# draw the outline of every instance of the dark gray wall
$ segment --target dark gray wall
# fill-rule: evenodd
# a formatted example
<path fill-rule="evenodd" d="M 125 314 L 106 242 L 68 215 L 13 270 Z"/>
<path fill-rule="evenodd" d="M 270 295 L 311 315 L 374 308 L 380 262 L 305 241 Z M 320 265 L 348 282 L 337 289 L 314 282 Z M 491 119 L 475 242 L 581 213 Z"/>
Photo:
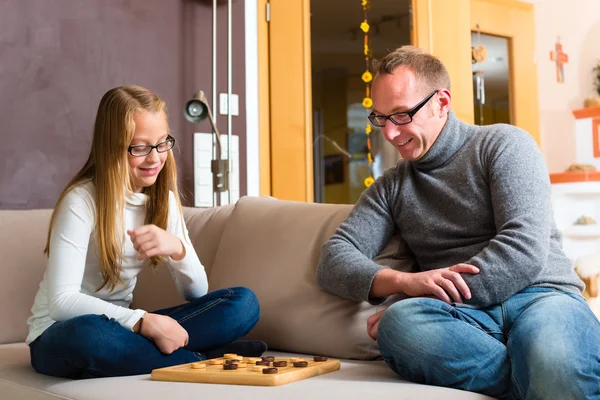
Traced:
<path fill-rule="evenodd" d="M 192 126 L 183 118 L 182 107 L 196 90 L 204 89 L 212 104 L 212 2 L 197 0 L 0 0 L 0 139 L 0 209 L 28 209 L 53 207 L 61 190 L 82 165 L 89 153 L 96 110 L 101 96 L 110 88 L 124 84 L 138 84 L 157 92 L 167 103 L 171 128 L 179 143 L 177 155 L 182 192 L 187 198 L 185 204 L 193 204 L 193 183 L 192 132 L 197 131 L 210 132 L 209 123 Z M 233 1 L 233 92 L 240 95 L 240 116 L 233 118 L 233 133 L 240 135 L 241 195 L 246 194 L 246 173 L 244 45 L 244 1 Z M 218 8 L 218 92 L 226 92 L 227 44 L 227 4 L 220 4 Z M 218 117 L 220 131 L 226 132 L 226 117 Z"/>

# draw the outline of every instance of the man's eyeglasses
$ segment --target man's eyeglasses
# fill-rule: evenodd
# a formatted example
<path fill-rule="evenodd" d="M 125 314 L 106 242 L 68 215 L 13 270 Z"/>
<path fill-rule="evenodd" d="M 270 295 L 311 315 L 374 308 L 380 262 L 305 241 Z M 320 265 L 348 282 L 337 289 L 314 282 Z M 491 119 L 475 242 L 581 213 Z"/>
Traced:
<path fill-rule="evenodd" d="M 439 91 L 437 89 L 430 94 L 423 100 L 410 110 L 405 112 L 401 112 L 388 115 L 377 115 L 372 113 L 367 117 L 373 126 L 380 127 L 385 127 L 386 121 L 389 119 L 393 124 L 398 125 L 402 125 L 409 124 L 412 120 L 414 115 Z"/>
<path fill-rule="evenodd" d="M 169 135 L 166 140 L 155 145 L 134 145 L 128 147 L 128 151 L 130 155 L 136 157 L 145 156 L 149 154 L 154 148 L 158 153 L 162 153 L 171 150 L 174 146 L 176 142 L 174 138 Z"/>

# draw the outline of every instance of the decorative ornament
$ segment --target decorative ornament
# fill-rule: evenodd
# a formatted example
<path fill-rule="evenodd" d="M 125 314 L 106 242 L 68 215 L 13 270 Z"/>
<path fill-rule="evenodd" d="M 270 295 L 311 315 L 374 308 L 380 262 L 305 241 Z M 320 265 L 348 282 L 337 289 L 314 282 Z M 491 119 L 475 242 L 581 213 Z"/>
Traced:
<path fill-rule="evenodd" d="M 595 225 L 596 223 L 595 219 L 589 216 L 583 215 L 576 219 L 576 220 L 574 223 L 574 225 Z"/>
<path fill-rule="evenodd" d="M 555 45 L 555 51 L 550 52 L 550 60 L 555 61 L 556 65 L 556 78 L 558 83 L 564 83 L 564 64 L 568 62 L 568 54 L 564 53 L 562 49 L 562 45 L 560 42 L 560 36 L 559 36 Z"/>
<path fill-rule="evenodd" d="M 582 164 L 574 163 L 569 166 L 566 170 L 566 172 L 596 172 L 597 170 L 595 166 L 590 164 Z"/>
<path fill-rule="evenodd" d="M 472 58 L 474 63 L 480 63 L 486 60 L 487 56 L 487 51 L 484 45 L 480 44 L 479 44 L 472 47 Z"/>
<path fill-rule="evenodd" d="M 366 71 L 362 76 L 362 80 L 366 83 L 368 83 L 372 81 L 372 74 L 368 71 Z"/>
<path fill-rule="evenodd" d="M 373 105 L 373 102 L 370 93 L 370 85 L 373 79 L 373 75 L 370 71 L 370 60 L 372 56 L 372 51 L 369 45 L 369 36 L 370 26 L 368 22 L 368 15 L 367 11 L 371 6 L 371 0 L 361 0 L 361 5 L 363 10 L 364 16 L 363 22 L 360 24 L 360 28 L 364 33 L 363 53 L 365 60 L 366 68 L 361 78 L 365 85 L 365 96 L 362 102 L 363 107 L 369 112 Z M 367 136 L 367 149 L 368 147 L 367 157 L 369 165 L 370 174 L 364 181 L 365 186 L 368 188 L 374 181 L 372 174 L 372 164 L 374 159 L 371 150 L 371 135 L 372 127 L 368 121 L 365 127 L 365 133 Z"/>

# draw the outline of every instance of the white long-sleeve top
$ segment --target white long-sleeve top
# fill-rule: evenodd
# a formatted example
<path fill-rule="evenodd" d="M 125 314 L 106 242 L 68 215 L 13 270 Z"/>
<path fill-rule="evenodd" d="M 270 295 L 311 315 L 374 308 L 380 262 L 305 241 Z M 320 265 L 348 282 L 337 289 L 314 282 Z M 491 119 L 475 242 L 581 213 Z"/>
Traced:
<path fill-rule="evenodd" d="M 25 343 L 31 343 L 56 321 L 61 321 L 87 314 L 103 314 L 114 319 L 127 329 L 131 329 L 144 314 L 145 310 L 128 308 L 132 300 L 138 273 L 144 268 L 150 268 L 146 261 L 137 260 L 135 249 L 126 231 L 144 225 L 147 195 L 140 193 L 129 193 L 124 210 L 124 220 L 125 226 L 122 231 L 125 237 L 121 274 L 122 282 L 112 290 L 108 290 L 106 286 L 100 290 L 96 291 L 103 281 L 96 247 L 94 185 L 88 182 L 73 189 L 66 195 L 58 210 L 50 238 L 50 251 L 46 271 L 35 298 L 32 310 L 32 315 L 27 321 L 30 330 Z M 187 300 L 197 298 L 207 293 L 208 283 L 205 271 L 191 243 L 173 193 L 169 194 L 169 220 L 167 230 L 179 238 L 185 247 L 186 255 L 182 260 L 176 261 L 168 258 L 167 266 L 181 296 Z"/>

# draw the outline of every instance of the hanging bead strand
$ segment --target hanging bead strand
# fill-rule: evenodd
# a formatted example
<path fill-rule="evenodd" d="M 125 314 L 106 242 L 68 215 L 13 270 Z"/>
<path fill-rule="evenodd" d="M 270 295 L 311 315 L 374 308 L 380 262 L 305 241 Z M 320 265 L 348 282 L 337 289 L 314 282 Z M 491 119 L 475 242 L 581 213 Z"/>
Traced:
<path fill-rule="evenodd" d="M 368 10 L 371 6 L 370 0 L 360 0 L 364 15 L 364 19 L 359 28 L 364 32 L 364 39 L 363 52 L 365 60 L 365 71 L 362 76 L 362 79 L 366 86 L 365 89 L 365 96 L 362 103 L 363 107 L 367 110 L 367 114 L 370 113 L 370 109 L 372 108 L 372 102 L 370 90 L 371 84 L 373 77 L 370 71 L 370 61 L 372 56 L 372 52 L 369 45 L 369 36 L 370 26 L 368 22 Z M 365 186 L 369 187 L 374 181 L 372 170 L 373 158 L 371 150 L 371 126 L 369 122 L 367 122 L 365 128 L 365 133 L 367 136 L 367 145 L 368 151 L 367 155 L 369 168 L 369 176 L 364 181 Z"/>

